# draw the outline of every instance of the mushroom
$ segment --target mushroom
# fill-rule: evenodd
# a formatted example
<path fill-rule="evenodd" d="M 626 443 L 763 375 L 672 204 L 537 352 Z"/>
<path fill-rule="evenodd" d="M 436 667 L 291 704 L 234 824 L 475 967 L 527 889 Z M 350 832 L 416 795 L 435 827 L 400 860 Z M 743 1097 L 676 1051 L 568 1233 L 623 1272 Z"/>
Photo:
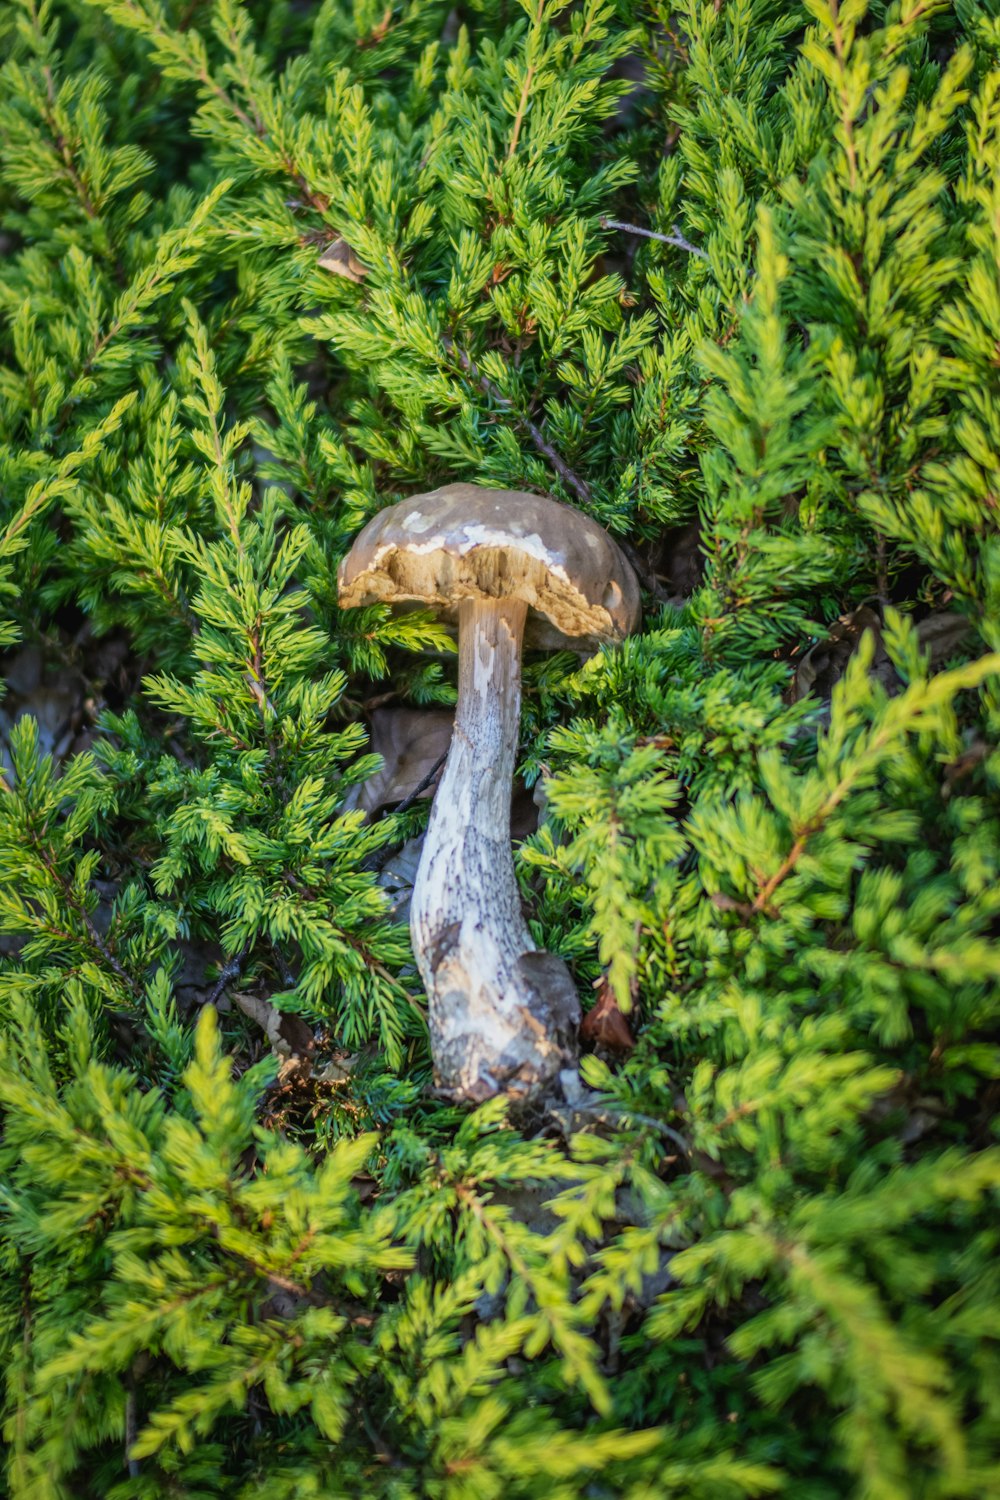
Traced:
<path fill-rule="evenodd" d="M 416 961 L 428 995 L 432 1052 L 438 1089 L 453 1100 L 478 1102 L 500 1092 L 528 1098 L 576 1062 L 580 1010 L 576 988 L 562 959 L 536 949 L 522 914 L 510 843 L 511 790 L 519 735 L 521 639 L 530 645 L 588 650 L 623 638 L 639 619 L 639 590 L 634 574 L 612 539 L 587 516 L 547 496 L 454 484 L 401 502 L 377 514 L 362 531 L 339 569 L 339 602 L 344 608 L 374 603 L 419 602 L 459 625 L 458 699 L 450 751 L 432 808 L 410 907 L 410 929 Z"/>

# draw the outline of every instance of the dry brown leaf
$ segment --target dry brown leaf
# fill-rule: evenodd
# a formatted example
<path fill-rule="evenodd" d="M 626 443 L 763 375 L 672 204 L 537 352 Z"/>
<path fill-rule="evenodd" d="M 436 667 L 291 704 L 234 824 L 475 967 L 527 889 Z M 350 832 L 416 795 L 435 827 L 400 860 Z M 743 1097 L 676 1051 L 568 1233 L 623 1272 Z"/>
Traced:
<path fill-rule="evenodd" d="M 810 693 L 827 701 L 841 676 L 864 631 L 871 630 L 875 636 L 876 646 L 871 669 L 872 675 L 890 691 L 898 691 L 901 684 L 882 644 L 882 620 L 876 612 L 865 604 L 851 613 L 840 617 L 833 625 L 827 637 L 813 646 L 800 661 L 788 698 L 793 703 Z M 971 631 L 968 620 L 957 612 L 943 610 L 930 613 L 916 625 L 916 635 L 922 647 L 929 652 L 931 669 L 938 670 L 961 645 Z"/>
<path fill-rule="evenodd" d="M 705 560 L 702 550 L 701 521 L 695 520 L 667 528 L 656 543 L 650 548 L 650 570 L 656 585 L 656 596 L 670 602 L 683 602 L 699 587 L 703 576 Z"/>
<path fill-rule="evenodd" d="M 361 283 L 368 273 L 365 267 L 359 262 L 351 248 L 343 238 L 338 237 L 327 246 L 318 260 L 318 265 L 332 274 L 343 277 L 355 283 Z"/>
<path fill-rule="evenodd" d="M 305 1060 L 313 1053 L 315 1043 L 312 1031 L 302 1017 L 294 1014 L 281 1012 L 267 999 L 231 989 L 228 994 L 244 1013 L 264 1030 L 276 1054 L 286 1059 Z"/>
<path fill-rule="evenodd" d="M 371 715 L 370 749 L 382 757 L 383 765 L 375 774 L 353 791 L 344 806 L 358 807 L 371 814 L 386 806 L 397 804 L 413 794 L 447 752 L 451 741 L 453 716 L 449 711 L 387 707 L 374 710 Z M 432 797 L 436 787 L 436 777 L 420 796 Z"/>
<path fill-rule="evenodd" d="M 618 1005 L 610 985 L 605 977 L 601 982 L 596 1003 L 584 1018 L 580 1028 L 581 1041 L 591 1046 L 619 1052 L 630 1051 L 635 1045 L 635 1040 L 628 1022 Z"/>
<path fill-rule="evenodd" d="M 383 867 L 378 878 L 379 883 L 387 892 L 391 901 L 390 912 L 391 919 L 402 924 L 408 921 L 410 901 L 425 837 L 422 834 L 407 841 L 402 847 Z"/>
<path fill-rule="evenodd" d="M 954 611 L 941 610 L 932 612 L 917 624 L 917 635 L 922 647 L 930 652 L 931 667 L 936 670 L 945 663 L 971 634 L 972 628 L 966 617 Z"/>
<path fill-rule="evenodd" d="M 822 698 L 829 698 L 832 688 L 840 678 L 864 631 L 870 629 L 876 634 L 877 646 L 872 668 L 876 669 L 887 660 L 881 644 L 881 619 L 869 606 L 862 606 L 849 614 L 842 616 L 831 626 L 828 636 L 811 647 L 799 663 L 793 683 L 788 695 L 790 701 L 796 702 L 810 693 Z"/>
<path fill-rule="evenodd" d="M 0 762 L 6 772 L 10 770 L 9 736 L 12 728 L 22 717 L 31 716 L 36 722 L 40 755 L 52 755 L 58 764 L 75 748 L 75 741 L 84 722 L 86 690 L 78 673 L 47 660 L 40 645 L 27 645 L 3 662 L 2 677 L 6 684 L 3 706 L 0 710 Z"/>

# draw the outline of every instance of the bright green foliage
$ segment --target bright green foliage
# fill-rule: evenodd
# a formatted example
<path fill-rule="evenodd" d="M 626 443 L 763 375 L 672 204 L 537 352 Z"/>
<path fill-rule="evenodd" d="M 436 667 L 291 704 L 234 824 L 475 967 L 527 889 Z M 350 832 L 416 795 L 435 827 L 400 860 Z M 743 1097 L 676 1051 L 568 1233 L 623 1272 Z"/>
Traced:
<path fill-rule="evenodd" d="M 12 730 L 0 797 L 0 1359 L 5 1460 L 0 1492 L 14 1500 L 373 1496 L 373 1500 L 743 1500 L 976 1500 L 1000 1493 L 997 1081 L 1000 1077 L 1000 17 L 996 0 L 467 0 L 323 0 L 8 0 L 0 21 L 0 643 L 12 678 L 23 647 L 78 685 L 88 747 L 67 758 L 28 715 Z M 521 767 L 544 791 L 545 818 L 518 853 L 526 911 L 538 942 L 566 957 L 584 995 L 626 1011 L 638 1045 L 584 1056 L 582 1100 L 520 1119 L 495 1103 L 464 1115 L 432 1095 L 420 986 L 378 870 L 423 823 L 425 804 L 366 819 L 353 793 L 377 767 L 366 738 L 373 708 L 451 703 L 454 642 L 424 613 L 339 612 L 335 569 L 351 539 L 380 505 L 454 479 L 555 493 L 616 533 L 642 573 L 643 629 L 615 651 L 527 660 Z M 116 679 L 94 664 L 109 644 L 125 663 Z"/>

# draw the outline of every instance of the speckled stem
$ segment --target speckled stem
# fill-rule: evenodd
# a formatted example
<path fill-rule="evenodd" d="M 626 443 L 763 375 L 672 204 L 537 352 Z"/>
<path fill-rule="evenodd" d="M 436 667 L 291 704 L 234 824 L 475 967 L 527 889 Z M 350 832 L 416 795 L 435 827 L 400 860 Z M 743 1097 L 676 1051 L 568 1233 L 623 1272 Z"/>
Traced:
<path fill-rule="evenodd" d="M 527 605 L 521 600 L 466 599 L 460 604 L 458 701 L 451 749 L 432 809 L 410 908 L 410 929 L 417 962 L 428 996 L 432 1052 L 438 1089 L 455 1100 L 478 1102 L 499 1093 L 528 1097 L 575 1062 L 580 1003 L 570 975 L 560 958 L 537 950 L 523 918 L 511 852 L 510 807 L 520 716 L 520 655 Z"/>

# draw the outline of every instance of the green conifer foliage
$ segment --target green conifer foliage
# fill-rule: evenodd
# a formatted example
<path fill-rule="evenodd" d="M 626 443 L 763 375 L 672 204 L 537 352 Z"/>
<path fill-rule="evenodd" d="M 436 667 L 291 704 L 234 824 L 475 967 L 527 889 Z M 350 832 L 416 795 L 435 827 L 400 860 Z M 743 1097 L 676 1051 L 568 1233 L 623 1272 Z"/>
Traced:
<path fill-rule="evenodd" d="M 996 0 L 394 0 L 8 0 L 0 19 L 0 640 L 5 676 L 0 823 L 0 1494 L 18 1500 L 369 1496 L 374 1500 L 744 1500 L 977 1500 L 1000 1492 L 997 1086 L 1000 1064 L 1000 21 Z M 404 495 L 457 479 L 551 493 L 606 525 L 628 551 L 643 582 L 643 629 L 615 651 L 526 659 L 521 768 L 545 814 L 517 851 L 526 914 L 540 945 L 564 956 L 595 1016 L 580 1098 L 518 1115 L 497 1102 L 463 1113 L 433 1095 L 420 982 L 380 872 L 425 822 L 423 801 L 365 814 L 373 711 L 453 703 L 454 641 L 426 614 L 338 609 L 336 565 L 364 521 Z M 42 694 L 71 683 L 76 741 L 58 745 L 20 685 L 26 658 L 42 663 Z M 636 1044 L 603 1045 L 599 1016 L 617 1008 Z"/>

